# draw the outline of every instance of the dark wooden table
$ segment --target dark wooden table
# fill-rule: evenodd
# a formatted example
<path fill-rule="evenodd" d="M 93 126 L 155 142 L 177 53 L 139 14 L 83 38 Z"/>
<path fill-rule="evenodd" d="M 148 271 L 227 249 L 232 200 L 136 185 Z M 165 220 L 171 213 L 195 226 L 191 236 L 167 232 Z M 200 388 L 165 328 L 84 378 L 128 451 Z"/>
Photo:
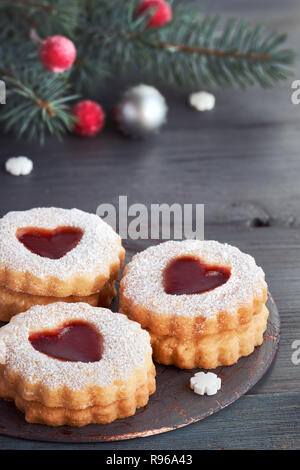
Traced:
<path fill-rule="evenodd" d="M 216 107 L 213 112 L 200 114 L 186 106 L 187 92 L 161 88 L 168 100 L 170 110 L 168 124 L 157 138 L 144 142 L 124 139 L 110 124 L 103 134 L 94 139 L 66 138 L 63 143 L 50 139 L 44 148 L 22 141 L 17 143 L 12 136 L 1 135 L 1 162 L 11 155 L 26 155 L 34 159 L 35 169 L 31 176 L 18 178 L 8 175 L 3 170 L 0 174 L 0 211 L 2 215 L 11 210 L 22 210 L 37 206 L 76 207 L 93 212 L 101 202 L 117 203 L 119 195 L 127 195 L 130 203 L 205 203 L 205 237 L 231 243 L 252 254 L 265 271 L 270 289 L 280 310 L 282 327 L 280 348 L 274 365 L 264 378 L 245 396 L 228 408 L 203 421 L 179 430 L 148 438 L 105 444 L 56 444 L 26 441 L 0 436 L 0 449 L 231 449 L 300 449 L 300 367 L 292 364 L 292 342 L 300 339 L 300 107 L 291 104 L 291 80 L 276 88 L 266 91 L 256 87 L 247 91 L 232 90 L 216 92 Z M 226 15 L 243 15 L 290 33 L 290 43 L 297 50 L 300 43 L 300 4 L 298 0 L 255 0 L 241 2 L 237 0 L 201 1 L 208 11 L 224 11 Z M 125 84 L 115 83 L 98 97 L 109 110 L 112 106 Z M 143 248 L 146 242 L 135 242 L 136 251 Z M 295 78 L 300 78 L 300 67 L 297 63 Z"/>

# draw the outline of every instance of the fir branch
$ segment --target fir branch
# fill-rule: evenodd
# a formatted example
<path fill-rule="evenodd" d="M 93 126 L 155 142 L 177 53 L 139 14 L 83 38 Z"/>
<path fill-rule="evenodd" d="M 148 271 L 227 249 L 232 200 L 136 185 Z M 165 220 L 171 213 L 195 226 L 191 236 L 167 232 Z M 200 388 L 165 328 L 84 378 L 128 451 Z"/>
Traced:
<path fill-rule="evenodd" d="M 40 9 L 48 13 L 52 13 L 53 9 L 54 8 L 50 5 L 41 3 L 33 2 L 29 0 L 7 0 L 11 3 L 17 5 L 23 6 L 34 9 Z"/>
<path fill-rule="evenodd" d="M 58 136 L 72 128 L 74 118 L 68 112 L 69 102 L 77 97 L 70 89 L 83 91 L 90 94 L 104 83 L 105 78 L 138 69 L 145 76 L 156 76 L 164 82 L 187 87 L 193 87 L 205 84 L 223 87 L 237 85 L 244 87 L 257 84 L 271 86 L 291 75 L 295 55 L 292 50 L 284 48 L 286 35 L 268 32 L 261 26 L 252 27 L 245 21 L 239 21 L 233 18 L 223 22 L 219 16 L 199 16 L 199 9 L 192 8 L 184 2 L 169 0 L 174 12 L 173 20 L 163 28 L 146 28 L 148 18 L 154 11 L 137 18 L 135 13 L 139 0 L 0 0 L 0 73 L 7 84 L 7 104 L 0 108 L 0 117 L 5 123 L 7 129 L 12 129 L 19 136 L 26 134 L 32 138 L 38 138 L 43 141 L 47 132 Z M 42 67 L 38 59 L 38 46 L 30 38 L 30 30 L 33 26 L 41 38 L 59 33 L 71 37 L 76 44 L 77 60 L 68 74 L 54 75 Z"/>
<path fill-rule="evenodd" d="M 23 0 L 1 0 L 2 2 L 1 8 L 9 10 L 16 16 L 18 15 L 21 20 L 26 24 L 37 29 L 42 38 L 52 34 L 66 34 L 71 37 L 73 37 L 74 31 L 77 26 L 80 19 L 81 13 L 84 7 L 84 2 L 80 0 Z"/>
<path fill-rule="evenodd" d="M 182 52 L 190 54 L 194 54 L 208 56 L 214 56 L 222 58 L 228 58 L 244 60 L 251 60 L 256 61 L 269 62 L 271 59 L 270 55 L 265 53 L 243 52 L 233 50 L 231 51 L 226 51 L 218 49 L 207 49 L 199 47 L 182 44 L 178 44 L 170 42 L 159 42 L 152 44 L 148 44 L 153 47 L 165 50 L 169 52 Z"/>
<path fill-rule="evenodd" d="M 174 20 L 163 28 L 146 28 L 147 17 L 134 18 L 137 1 L 131 0 L 125 3 L 102 1 L 101 6 L 93 0 L 89 0 L 93 7 L 93 16 L 90 20 L 88 31 L 91 48 L 101 41 L 104 49 L 102 59 L 111 60 L 115 70 L 121 66 L 126 70 L 133 62 L 146 73 L 154 74 L 164 81 L 185 86 L 193 86 L 200 84 L 227 86 L 237 85 L 244 87 L 257 83 L 263 86 L 270 86 L 290 76 L 294 55 L 293 51 L 282 48 L 287 35 L 268 33 L 260 26 L 252 27 L 245 21 L 238 21 L 233 18 L 222 24 L 219 16 L 203 16 L 199 18 L 199 11 L 182 7 L 174 7 Z"/>
<path fill-rule="evenodd" d="M 43 145 L 46 133 L 55 134 L 59 139 L 64 132 L 72 130 L 75 118 L 70 114 L 68 103 L 78 97 L 78 95 L 66 95 L 70 87 L 68 80 L 68 76 L 54 75 L 49 72 L 41 81 L 41 76 L 34 71 L 28 71 L 6 70 L 3 77 L 7 85 L 7 104 L 1 108 L 0 120 L 5 122 L 5 131 L 13 130 L 18 138 L 26 133 L 30 139 L 38 139 Z"/>

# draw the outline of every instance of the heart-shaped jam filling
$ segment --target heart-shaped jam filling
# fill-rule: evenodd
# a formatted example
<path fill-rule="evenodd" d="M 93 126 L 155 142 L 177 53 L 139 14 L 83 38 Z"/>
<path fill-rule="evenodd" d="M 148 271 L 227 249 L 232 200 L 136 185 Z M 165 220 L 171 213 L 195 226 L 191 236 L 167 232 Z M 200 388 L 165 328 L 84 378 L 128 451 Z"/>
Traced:
<path fill-rule="evenodd" d="M 165 269 L 163 281 L 164 289 L 167 294 L 179 295 L 188 294 L 200 294 L 214 289 L 222 285 L 227 282 L 230 276 L 230 269 L 228 268 L 216 266 L 209 266 L 201 262 L 199 259 L 188 256 L 184 256 L 176 259 L 170 262 Z"/>
<path fill-rule="evenodd" d="M 84 362 L 96 362 L 101 359 L 103 352 L 103 338 L 93 325 L 79 321 L 71 321 L 54 330 L 48 330 L 34 333 L 29 336 L 29 340 L 34 348 L 40 352 L 49 356 L 63 361 Z"/>
<path fill-rule="evenodd" d="M 81 229 L 74 227 L 62 226 L 52 230 L 41 228 L 32 227 L 18 228 L 16 235 L 19 241 L 30 251 L 42 257 L 46 257 L 52 259 L 58 259 L 62 257 L 71 250 L 77 246 L 83 235 L 83 231 Z"/>

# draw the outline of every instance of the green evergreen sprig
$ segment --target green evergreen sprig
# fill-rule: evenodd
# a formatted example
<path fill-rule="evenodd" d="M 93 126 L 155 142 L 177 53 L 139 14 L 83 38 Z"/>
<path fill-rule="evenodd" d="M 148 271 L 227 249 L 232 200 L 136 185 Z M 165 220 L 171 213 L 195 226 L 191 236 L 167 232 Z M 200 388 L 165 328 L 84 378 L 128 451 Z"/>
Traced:
<path fill-rule="evenodd" d="M 271 86 L 290 76 L 294 55 L 293 50 L 281 48 L 286 40 L 286 35 L 266 32 L 262 26 L 251 27 L 247 22 L 232 18 L 222 23 L 219 16 L 205 16 L 199 14 L 199 9 L 184 8 L 179 2 L 173 2 L 174 20 L 162 28 L 145 28 L 147 18 L 133 18 L 137 2 L 130 0 L 120 7 L 120 2 L 111 0 L 102 2 L 91 0 L 93 14 L 88 20 L 89 28 L 84 28 L 81 34 L 82 38 L 88 37 L 89 44 L 93 45 L 102 44 L 99 60 L 108 61 L 114 74 L 136 65 L 144 75 L 150 73 L 165 82 L 182 86 L 210 85 L 225 86 L 237 85 L 244 87 L 258 83 L 264 87 Z"/>
<path fill-rule="evenodd" d="M 197 8 L 192 8 L 183 1 L 170 0 L 174 13 L 172 22 L 161 28 L 146 28 L 149 14 L 136 18 L 134 13 L 140 0 L 31 0 L 2 0 L 0 6 L 0 77 L 6 81 L 8 91 L 7 104 L 0 108 L 0 119 L 5 122 L 6 129 L 11 129 L 19 136 L 26 134 L 31 138 L 39 138 L 42 143 L 48 132 L 58 136 L 72 128 L 74 118 L 68 113 L 71 101 L 78 98 L 77 91 L 87 97 L 104 85 L 107 77 L 123 74 L 133 70 L 143 77 L 156 77 L 166 83 L 188 87 L 206 85 L 223 87 L 237 85 L 243 88 L 252 85 L 259 84 L 264 87 L 272 86 L 290 76 L 295 55 L 293 51 L 284 47 L 287 35 L 267 32 L 261 25 L 252 27 L 248 22 L 231 18 L 224 22 L 218 15 L 206 16 Z M 38 60 L 38 46 L 32 39 L 32 31 L 42 38 L 56 34 L 66 35 L 74 41 L 77 49 L 77 59 L 71 70 L 63 74 L 55 75 L 43 68 Z"/>
<path fill-rule="evenodd" d="M 62 75 L 55 75 L 48 71 L 48 79 L 39 80 L 39 76 L 36 71 L 28 70 L 19 71 L 14 69 L 8 72 L 4 77 L 8 90 L 7 95 L 7 104 L 3 107 L 4 111 L 1 115 L 1 120 L 5 122 L 5 131 L 12 130 L 18 138 L 26 133 L 30 139 L 38 139 L 42 145 L 45 139 L 45 135 L 49 133 L 55 135 L 59 138 L 68 130 L 71 131 L 75 118 L 69 111 L 69 102 L 79 97 L 79 95 L 67 95 L 71 85 L 70 85 L 67 74 Z"/>

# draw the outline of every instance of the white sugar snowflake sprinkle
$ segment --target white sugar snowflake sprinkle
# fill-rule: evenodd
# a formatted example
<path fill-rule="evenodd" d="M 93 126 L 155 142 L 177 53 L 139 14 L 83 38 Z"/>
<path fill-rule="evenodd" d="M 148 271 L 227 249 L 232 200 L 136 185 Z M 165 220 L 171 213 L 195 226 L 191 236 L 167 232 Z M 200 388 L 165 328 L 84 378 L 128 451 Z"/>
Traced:
<path fill-rule="evenodd" d="M 194 375 L 190 380 L 190 386 L 193 391 L 197 394 L 202 395 L 206 394 L 208 395 L 212 395 L 216 394 L 219 389 L 220 391 L 221 385 L 221 379 L 215 374 L 210 372 L 206 373 L 200 372 Z"/>
<path fill-rule="evenodd" d="M 6 171 L 15 176 L 26 175 L 30 174 L 33 168 L 33 161 L 28 158 L 24 156 L 20 156 L 18 157 L 14 157 L 10 158 L 6 161 L 5 166 Z"/>
<path fill-rule="evenodd" d="M 202 111 L 207 111 L 212 110 L 215 106 L 215 97 L 214 95 L 204 91 L 199 91 L 201 92 L 192 93 L 189 97 L 189 101 L 190 105 L 199 111 L 204 112 Z"/>

